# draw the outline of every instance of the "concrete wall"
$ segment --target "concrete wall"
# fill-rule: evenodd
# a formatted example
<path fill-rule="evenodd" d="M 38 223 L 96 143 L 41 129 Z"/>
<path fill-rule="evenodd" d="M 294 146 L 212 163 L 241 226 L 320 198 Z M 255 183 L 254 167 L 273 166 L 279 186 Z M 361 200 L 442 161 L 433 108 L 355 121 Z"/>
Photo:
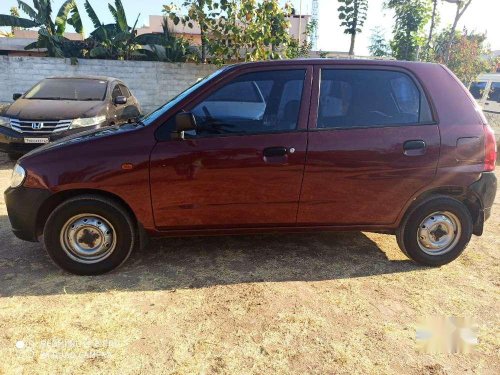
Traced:
<path fill-rule="evenodd" d="M 140 101 L 145 113 L 153 110 L 191 85 L 201 78 L 216 70 L 216 66 L 198 64 L 184 63 L 180 64 L 172 63 L 125 61 L 99 60 L 90 60 L 80 59 L 78 65 L 71 65 L 70 60 L 44 57 L 16 57 L 0 56 L 0 103 L 11 103 L 13 93 L 24 93 L 37 82 L 46 77 L 55 76 L 98 75 L 115 77 L 124 81 L 129 87 L 133 93 Z"/>

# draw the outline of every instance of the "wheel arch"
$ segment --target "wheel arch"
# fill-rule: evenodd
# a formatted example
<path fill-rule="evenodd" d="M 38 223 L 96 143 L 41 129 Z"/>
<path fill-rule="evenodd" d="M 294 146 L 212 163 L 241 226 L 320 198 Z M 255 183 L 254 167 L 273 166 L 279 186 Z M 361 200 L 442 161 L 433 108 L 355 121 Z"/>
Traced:
<path fill-rule="evenodd" d="M 93 195 L 98 196 L 112 200 L 126 210 L 135 225 L 139 228 L 139 223 L 134 212 L 124 199 L 113 193 L 107 191 L 96 189 L 75 189 L 73 190 L 67 190 L 56 193 L 50 196 L 42 205 L 38 211 L 36 222 L 36 236 L 39 237 L 43 232 L 46 221 L 55 208 L 65 201 L 72 198 L 85 195 Z"/>
<path fill-rule="evenodd" d="M 483 221 L 480 214 L 481 213 L 482 205 L 480 199 L 472 190 L 458 186 L 446 186 L 444 187 L 440 187 L 428 190 L 422 193 L 412 200 L 412 201 L 406 208 L 400 220 L 400 225 L 404 222 L 408 215 L 417 207 L 429 200 L 444 196 L 456 199 L 465 205 L 471 215 L 473 222 L 473 234 L 478 235 L 482 235 L 483 225 Z"/>

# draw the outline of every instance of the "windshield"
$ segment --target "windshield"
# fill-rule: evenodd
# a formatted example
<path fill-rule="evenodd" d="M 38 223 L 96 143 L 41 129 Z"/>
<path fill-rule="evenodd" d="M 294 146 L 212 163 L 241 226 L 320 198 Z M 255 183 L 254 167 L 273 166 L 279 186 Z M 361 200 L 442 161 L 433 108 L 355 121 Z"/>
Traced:
<path fill-rule="evenodd" d="M 202 79 L 198 81 L 190 87 L 176 96 L 165 104 L 146 116 L 141 119 L 141 123 L 148 126 L 177 104 L 193 92 L 223 72 L 226 68 L 226 67 L 218 70 Z"/>
<path fill-rule="evenodd" d="M 25 95 L 25 99 L 50 100 L 61 100 L 84 101 L 103 101 L 105 98 L 107 87 L 107 81 L 94 79 L 78 79 L 64 78 L 62 79 L 46 79 L 40 82 L 35 86 Z"/>

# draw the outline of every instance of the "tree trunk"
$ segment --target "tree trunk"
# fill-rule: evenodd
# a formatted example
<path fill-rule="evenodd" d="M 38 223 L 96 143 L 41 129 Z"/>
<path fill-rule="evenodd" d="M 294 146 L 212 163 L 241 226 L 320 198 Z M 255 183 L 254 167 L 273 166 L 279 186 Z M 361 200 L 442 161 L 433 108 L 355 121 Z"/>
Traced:
<path fill-rule="evenodd" d="M 435 27 L 435 21 L 437 9 L 437 6 L 438 0 L 433 0 L 433 9 L 429 34 L 425 50 L 425 56 L 428 60 L 429 56 L 430 45 L 432 41 L 433 32 Z"/>
<path fill-rule="evenodd" d="M 448 64 L 450 56 L 451 49 L 453 45 L 455 37 L 455 33 L 457 25 L 461 17 L 467 9 L 470 4 L 471 4 L 472 0 L 468 0 L 465 4 L 461 10 L 461 6 L 462 2 L 460 1 L 455 4 L 457 4 L 457 8 L 455 18 L 451 29 L 451 33 L 448 44 L 446 49 L 445 58 L 445 64 Z"/>
<path fill-rule="evenodd" d="M 201 24 L 200 26 L 200 30 L 201 44 L 201 61 L 202 63 L 206 63 L 206 42 L 204 28 Z"/>
<path fill-rule="evenodd" d="M 350 56 L 354 55 L 354 49 L 355 45 L 356 33 L 352 33 L 354 34 L 351 34 L 351 39 L 349 53 Z"/>

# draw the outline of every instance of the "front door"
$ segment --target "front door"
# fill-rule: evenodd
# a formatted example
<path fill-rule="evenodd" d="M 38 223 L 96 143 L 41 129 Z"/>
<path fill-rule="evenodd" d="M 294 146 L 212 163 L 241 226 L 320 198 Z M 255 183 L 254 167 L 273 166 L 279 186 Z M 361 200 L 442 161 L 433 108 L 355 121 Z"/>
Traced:
<path fill-rule="evenodd" d="M 438 125 L 433 122 L 429 105 L 417 81 L 403 70 L 355 66 L 341 69 L 315 69 L 315 85 L 311 108 L 311 128 L 309 134 L 308 153 L 297 225 L 325 224 L 334 225 L 345 225 L 390 224 L 395 222 L 404 205 L 417 191 L 430 183 L 435 175 L 439 156 L 440 140 Z"/>
<path fill-rule="evenodd" d="M 155 224 L 160 230 L 194 228 L 261 227 L 271 225 L 294 225 L 296 220 L 307 146 L 307 123 L 311 85 L 312 69 L 302 66 L 293 68 L 275 67 L 271 70 L 248 71 L 229 75 L 205 96 L 183 109 L 194 114 L 197 124 L 196 131 L 185 132 L 185 140 L 171 139 L 157 143 L 151 155 L 151 190 Z M 163 126 L 170 126 L 173 120 Z"/>

